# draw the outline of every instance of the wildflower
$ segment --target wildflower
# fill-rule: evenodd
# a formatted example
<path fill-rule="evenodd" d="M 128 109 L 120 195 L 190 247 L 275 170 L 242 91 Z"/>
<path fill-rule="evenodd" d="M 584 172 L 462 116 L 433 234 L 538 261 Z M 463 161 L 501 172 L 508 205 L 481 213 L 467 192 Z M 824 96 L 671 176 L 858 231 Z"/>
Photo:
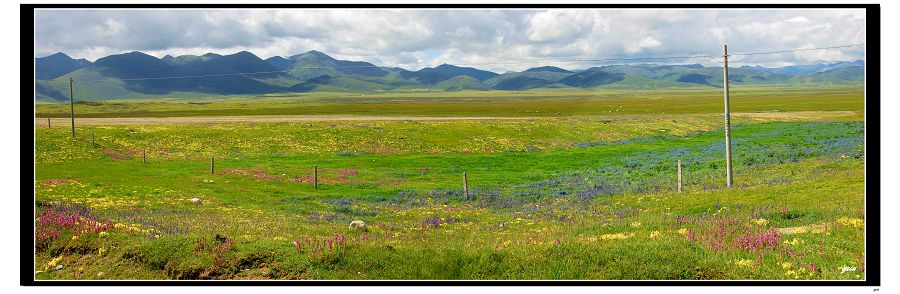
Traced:
<path fill-rule="evenodd" d="M 734 264 L 741 266 L 749 267 L 753 265 L 753 261 L 748 259 L 740 259 L 734 261 Z"/>
<path fill-rule="evenodd" d="M 651 232 L 649 237 L 652 238 L 654 238 L 660 235 L 660 232 L 658 231 L 655 231 Z"/>
<path fill-rule="evenodd" d="M 621 233 L 616 233 L 614 234 L 604 234 L 600 236 L 601 241 L 602 240 L 621 240 L 629 238 L 634 236 L 634 233 L 627 234 Z"/>
<path fill-rule="evenodd" d="M 101 237 L 101 238 L 106 236 L 109 234 L 105 231 L 103 231 L 99 233 L 99 237 Z"/>
<path fill-rule="evenodd" d="M 793 263 L 791 262 L 784 262 L 780 264 L 783 269 L 789 269 L 793 268 Z"/>
<path fill-rule="evenodd" d="M 686 235 L 688 232 L 688 230 L 684 228 L 677 230 L 678 235 L 679 234 L 682 235 Z"/>
<path fill-rule="evenodd" d="M 753 222 L 760 226 L 764 226 L 768 224 L 769 222 L 769 221 L 763 218 L 759 218 L 761 219 L 757 219 L 753 220 Z"/>
<path fill-rule="evenodd" d="M 54 268 L 63 260 L 63 256 L 60 256 L 53 259 L 49 262 L 45 268 L 45 271 L 49 271 L 49 269 Z"/>
<path fill-rule="evenodd" d="M 788 245 L 795 246 L 801 243 L 803 243 L 803 241 L 796 238 L 795 237 L 792 241 L 788 241 L 786 240 L 782 242 L 786 245 Z"/>
<path fill-rule="evenodd" d="M 632 227 L 636 228 L 641 226 L 641 222 L 633 222 L 629 225 Z"/>
<path fill-rule="evenodd" d="M 842 217 L 837 220 L 837 222 L 845 226 L 857 228 L 865 226 L 864 225 L 864 220 L 856 218 L 855 218 Z"/>
<path fill-rule="evenodd" d="M 106 249 L 102 247 L 100 247 L 98 251 L 98 255 L 102 255 L 101 256 L 106 252 Z"/>

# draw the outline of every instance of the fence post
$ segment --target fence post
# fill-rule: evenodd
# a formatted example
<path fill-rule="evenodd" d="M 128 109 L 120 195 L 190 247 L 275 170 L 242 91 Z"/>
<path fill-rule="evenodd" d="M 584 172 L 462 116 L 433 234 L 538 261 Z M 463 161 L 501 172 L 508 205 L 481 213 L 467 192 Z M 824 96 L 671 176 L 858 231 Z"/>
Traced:
<path fill-rule="evenodd" d="M 142 163 L 146 163 L 146 150 L 145 147 L 142 151 Z"/>
<path fill-rule="evenodd" d="M 211 159 L 211 175 L 214 175 L 215 167 L 215 163 L 214 156 L 212 156 Z"/>
<path fill-rule="evenodd" d="M 314 165 L 314 189 L 317 189 L 318 187 L 318 166 L 316 165 Z"/>
<path fill-rule="evenodd" d="M 464 178 L 464 194 L 466 198 L 466 200 L 469 200 L 468 185 L 467 176 L 467 172 L 464 172 L 463 176 Z"/>
<path fill-rule="evenodd" d="M 92 147 L 96 147 L 95 140 L 94 132 L 92 129 L 91 135 L 91 139 Z"/>
<path fill-rule="evenodd" d="M 47 119 L 47 123 L 48 129 L 51 128 L 51 119 L 48 115 Z"/>
<path fill-rule="evenodd" d="M 682 191 L 682 161 L 680 160 L 678 160 L 677 165 L 677 190 L 680 194 Z"/>

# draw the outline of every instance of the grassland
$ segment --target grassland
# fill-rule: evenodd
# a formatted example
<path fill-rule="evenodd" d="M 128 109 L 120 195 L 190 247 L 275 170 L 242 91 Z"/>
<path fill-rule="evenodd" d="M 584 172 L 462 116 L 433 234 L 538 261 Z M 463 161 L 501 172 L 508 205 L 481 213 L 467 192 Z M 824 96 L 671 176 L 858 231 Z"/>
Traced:
<path fill-rule="evenodd" d="M 208 99 L 209 104 L 189 104 L 183 101 L 82 104 L 76 111 L 83 117 L 214 116 L 234 114 L 359 116 L 364 115 L 406 117 L 410 120 L 328 120 L 194 124 L 79 125 L 79 139 L 73 141 L 65 124 L 47 128 L 35 119 L 36 279 L 863 279 L 865 275 L 865 192 L 864 101 L 860 89 L 829 87 L 815 89 L 745 89 L 733 93 L 736 188 L 723 188 L 723 149 L 719 92 L 691 89 L 663 91 L 503 92 L 479 99 L 485 92 L 372 94 L 362 98 L 330 93 L 309 97 Z M 686 192 L 675 193 L 675 161 L 684 161 Z M 445 117 L 492 116 L 524 119 L 414 120 L 416 116 Z M 59 105 L 39 104 L 36 116 L 63 113 Z M 365 230 L 348 230 L 348 222 L 359 219 L 368 223 Z M 470 196 L 462 193 L 462 172 L 468 173 Z M 216 157 L 216 174 L 210 174 L 210 157 Z M 313 166 L 318 166 L 318 189 L 313 182 Z"/>
<path fill-rule="evenodd" d="M 273 115 L 334 115 L 450 117 L 471 116 L 522 117 L 546 117 L 612 114 L 677 114 L 720 113 L 723 107 L 721 89 L 705 88 L 629 90 L 602 89 L 597 90 L 484 91 L 389 93 L 319 93 L 254 96 L 214 97 L 203 99 L 138 100 L 125 102 L 84 102 L 75 106 L 77 117 L 163 117 Z M 821 111 L 862 110 L 864 102 L 862 85 L 797 88 L 745 86 L 731 88 L 732 112 Z M 69 104 L 40 103 L 36 105 L 36 117 L 69 117 Z"/>

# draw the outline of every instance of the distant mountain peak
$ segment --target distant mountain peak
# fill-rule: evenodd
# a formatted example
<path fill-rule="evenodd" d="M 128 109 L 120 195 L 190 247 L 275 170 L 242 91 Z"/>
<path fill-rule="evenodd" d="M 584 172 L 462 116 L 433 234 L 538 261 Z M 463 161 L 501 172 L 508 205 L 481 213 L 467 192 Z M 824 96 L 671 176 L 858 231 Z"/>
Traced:
<path fill-rule="evenodd" d="M 242 51 L 229 55 L 232 56 L 248 56 L 253 55 L 251 56 L 256 56 L 256 55 L 248 51 Z"/>
<path fill-rule="evenodd" d="M 447 77 L 453 77 L 463 75 L 469 76 L 479 80 L 479 81 L 483 81 L 493 77 L 498 76 L 498 74 L 493 72 L 482 70 L 476 68 L 468 67 L 463 67 L 447 64 L 445 63 L 433 68 L 427 67 L 422 69 L 417 72 L 422 73 L 431 73 L 443 75 Z"/>
<path fill-rule="evenodd" d="M 47 80 L 56 78 L 92 64 L 85 59 L 73 59 L 67 55 L 61 52 L 59 52 L 48 56 L 35 59 L 35 68 L 36 72 L 35 77 L 41 80 Z"/>
<path fill-rule="evenodd" d="M 41 58 L 59 58 L 72 59 L 71 57 L 66 54 L 62 52 L 58 52 L 44 57 Z"/>
<path fill-rule="evenodd" d="M 304 53 L 298 54 L 290 57 L 290 59 L 295 60 L 297 60 L 303 58 L 312 58 L 322 60 L 332 61 L 337 60 L 322 52 L 315 50 L 311 50 Z"/>
<path fill-rule="evenodd" d="M 289 68 L 292 64 L 292 60 L 279 56 L 274 56 L 263 60 L 267 63 L 273 66 L 279 70 L 285 70 Z"/>
<path fill-rule="evenodd" d="M 525 70 L 525 72 L 552 72 L 567 73 L 571 73 L 573 72 L 558 67 L 552 66 L 542 66 L 540 67 L 536 67 Z"/>

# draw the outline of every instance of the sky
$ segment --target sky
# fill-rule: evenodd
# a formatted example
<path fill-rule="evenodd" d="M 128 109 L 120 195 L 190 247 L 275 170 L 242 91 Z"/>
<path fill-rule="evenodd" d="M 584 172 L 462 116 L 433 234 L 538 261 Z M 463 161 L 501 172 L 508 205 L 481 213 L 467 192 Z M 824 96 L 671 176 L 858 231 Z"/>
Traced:
<path fill-rule="evenodd" d="M 279 9 L 275 10 L 36 10 L 35 15 L 35 58 L 62 52 L 74 58 L 85 58 L 92 61 L 108 55 L 139 51 L 156 56 L 201 55 L 209 52 L 224 54 L 249 51 L 264 59 L 273 56 L 290 56 L 316 49 L 338 59 L 365 61 L 381 66 L 415 69 L 445 63 L 471 66 L 499 72 L 524 70 L 530 67 L 550 65 L 571 69 L 584 68 L 600 64 L 596 62 L 573 62 L 564 60 L 709 55 L 722 56 L 722 44 L 728 44 L 730 54 L 813 48 L 866 43 L 865 9 L 824 10 L 686 10 L 680 9 L 658 10 L 641 9 L 611 10 L 584 9 L 568 10 L 447 10 Z M 793 53 L 731 57 L 733 65 L 760 65 L 769 67 L 864 59 L 864 46 Z M 714 64 L 711 58 L 686 59 L 642 62 Z"/>

